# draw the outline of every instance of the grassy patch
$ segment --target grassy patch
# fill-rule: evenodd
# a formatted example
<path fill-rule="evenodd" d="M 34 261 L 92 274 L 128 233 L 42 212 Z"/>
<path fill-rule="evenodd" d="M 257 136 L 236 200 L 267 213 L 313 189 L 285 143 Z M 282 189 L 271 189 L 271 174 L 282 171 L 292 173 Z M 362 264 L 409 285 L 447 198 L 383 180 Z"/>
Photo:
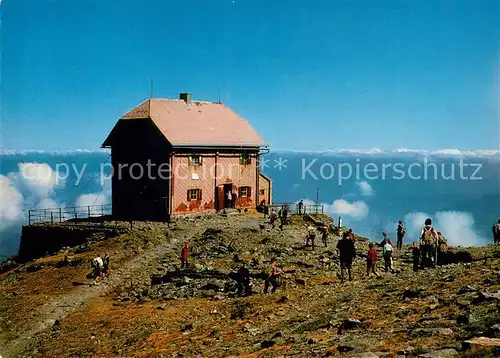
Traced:
<path fill-rule="evenodd" d="M 305 323 L 298 326 L 294 331 L 294 332 L 299 333 L 303 333 L 309 331 L 313 331 L 331 326 L 330 321 L 333 318 L 330 316 L 323 316 L 313 320 Z"/>
<path fill-rule="evenodd" d="M 137 342 L 146 340 L 152 333 L 152 331 L 150 330 L 144 330 L 142 331 L 137 333 L 127 338 L 125 342 L 126 345 L 132 345 L 136 343 Z"/>

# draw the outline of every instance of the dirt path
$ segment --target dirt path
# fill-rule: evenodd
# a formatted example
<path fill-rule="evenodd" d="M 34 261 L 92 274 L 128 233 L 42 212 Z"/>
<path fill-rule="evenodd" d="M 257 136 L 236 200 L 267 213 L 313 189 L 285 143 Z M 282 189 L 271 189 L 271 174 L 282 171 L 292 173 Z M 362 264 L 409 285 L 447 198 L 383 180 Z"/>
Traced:
<path fill-rule="evenodd" d="M 69 293 L 51 300 L 31 314 L 33 318 L 23 327 L 19 331 L 24 333 L 19 335 L 17 339 L 7 342 L 1 353 L 3 358 L 10 358 L 22 356 L 22 353 L 30 349 L 36 341 L 36 335 L 54 326 L 57 322 L 75 311 L 84 307 L 94 299 L 111 292 L 128 280 L 141 281 L 145 282 L 149 280 L 148 268 L 153 267 L 156 263 L 179 243 L 179 239 L 170 230 L 167 241 L 147 250 L 127 263 L 122 267 L 114 270 L 112 276 L 107 280 L 96 286 L 80 286 Z"/>

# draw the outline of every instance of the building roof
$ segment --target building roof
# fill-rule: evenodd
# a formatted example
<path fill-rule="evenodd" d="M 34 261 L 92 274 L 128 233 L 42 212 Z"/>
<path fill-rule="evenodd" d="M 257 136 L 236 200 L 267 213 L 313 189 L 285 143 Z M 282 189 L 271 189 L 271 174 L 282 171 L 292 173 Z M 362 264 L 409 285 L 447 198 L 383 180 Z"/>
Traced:
<path fill-rule="evenodd" d="M 223 146 L 256 147 L 266 146 L 266 143 L 252 127 L 248 122 L 223 104 L 211 102 L 193 100 L 188 103 L 183 100 L 154 98 L 156 99 L 148 99 L 124 115 L 120 120 L 150 118 L 160 131 L 173 146 Z"/>

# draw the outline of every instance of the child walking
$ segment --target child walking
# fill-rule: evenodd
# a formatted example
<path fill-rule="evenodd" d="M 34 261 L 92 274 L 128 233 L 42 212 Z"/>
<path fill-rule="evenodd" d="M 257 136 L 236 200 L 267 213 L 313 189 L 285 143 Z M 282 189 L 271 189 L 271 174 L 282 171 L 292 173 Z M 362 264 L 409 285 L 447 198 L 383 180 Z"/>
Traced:
<path fill-rule="evenodd" d="M 375 276 L 379 276 L 377 272 L 376 272 L 377 252 L 375 248 L 373 243 L 369 243 L 369 250 L 367 256 L 367 276 L 370 277 L 372 272 Z"/>

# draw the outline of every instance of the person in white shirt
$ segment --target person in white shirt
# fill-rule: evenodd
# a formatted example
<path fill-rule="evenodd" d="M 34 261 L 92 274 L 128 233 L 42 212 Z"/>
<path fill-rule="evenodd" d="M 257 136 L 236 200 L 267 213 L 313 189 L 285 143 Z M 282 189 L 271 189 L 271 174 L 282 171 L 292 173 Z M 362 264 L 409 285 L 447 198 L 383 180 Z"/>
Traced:
<path fill-rule="evenodd" d="M 309 244 L 309 241 L 311 241 L 311 245 L 313 250 L 314 250 L 315 244 L 316 228 L 313 226 L 308 226 L 308 231 L 306 239 L 306 248 Z"/>
<path fill-rule="evenodd" d="M 392 256 L 393 248 L 389 241 L 387 240 L 383 247 L 383 254 L 385 265 L 385 270 L 386 272 L 390 270 L 392 272 L 394 272 L 393 267 L 393 263 Z"/>
<path fill-rule="evenodd" d="M 92 260 L 93 276 L 94 277 L 95 277 L 94 283 L 98 282 L 101 278 L 103 269 L 104 269 L 104 263 L 101 257 L 99 256 L 98 256 Z"/>

